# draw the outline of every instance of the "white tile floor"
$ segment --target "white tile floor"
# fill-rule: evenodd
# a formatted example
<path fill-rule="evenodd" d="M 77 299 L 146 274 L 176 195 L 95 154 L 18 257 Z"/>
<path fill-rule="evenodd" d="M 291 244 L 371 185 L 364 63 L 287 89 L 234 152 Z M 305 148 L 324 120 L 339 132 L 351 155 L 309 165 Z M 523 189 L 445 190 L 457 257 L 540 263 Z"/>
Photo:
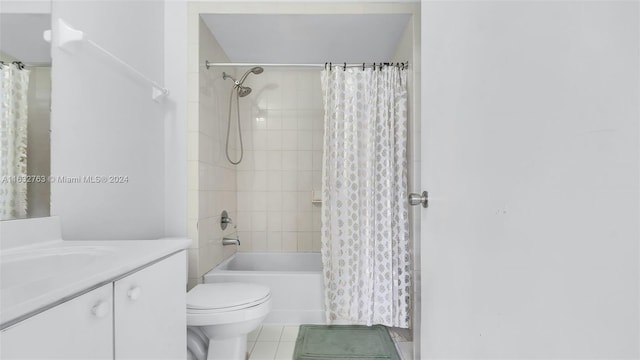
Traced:
<path fill-rule="evenodd" d="M 263 325 L 248 335 L 247 351 L 250 353 L 249 360 L 291 360 L 292 358 L 299 329 L 298 325 L 281 326 L 275 325 Z M 407 341 L 398 334 L 391 332 L 392 337 L 402 360 L 413 360 L 413 353 L 412 342 Z"/>
<path fill-rule="evenodd" d="M 269 360 L 292 359 L 293 354 L 298 333 L 299 326 L 287 326 L 263 325 L 248 335 L 248 341 L 247 350 L 250 354 L 250 360 Z"/>

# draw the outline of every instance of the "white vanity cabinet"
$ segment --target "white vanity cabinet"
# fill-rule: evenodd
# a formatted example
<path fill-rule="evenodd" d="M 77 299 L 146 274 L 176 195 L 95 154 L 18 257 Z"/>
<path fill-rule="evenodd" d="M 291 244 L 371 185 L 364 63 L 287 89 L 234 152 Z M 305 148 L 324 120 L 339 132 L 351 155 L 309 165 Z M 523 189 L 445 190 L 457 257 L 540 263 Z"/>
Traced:
<path fill-rule="evenodd" d="M 113 327 L 113 310 L 112 289 L 113 285 L 110 283 L 20 322 L 0 332 L 0 359 L 113 359 L 113 345 L 112 341 Z"/>
<path fill-rule="evenodd" d="M 186 359 L 186 283 L 186 255 L 183 251 L 114 282 L 114 289 L 115 359 Z"/>
<path fill-rule="evenodd" d="M 0 332 L 0 359 L 166 359 L 186 359 L 186 251 L 180 251 L 143 267 L 135 271 L 117 276 L 109 283 L 17 323 Z"/>

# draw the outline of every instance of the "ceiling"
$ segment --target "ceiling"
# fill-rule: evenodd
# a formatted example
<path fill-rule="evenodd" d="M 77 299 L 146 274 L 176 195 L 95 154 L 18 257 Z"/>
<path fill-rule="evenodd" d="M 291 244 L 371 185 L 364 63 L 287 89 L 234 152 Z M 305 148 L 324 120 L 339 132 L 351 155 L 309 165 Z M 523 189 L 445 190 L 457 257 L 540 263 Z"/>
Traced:
<path fill-rule="evenodd" d="M 47 64 L 51 63 L 50 48 L 50 44 L 43 40 L 43 32 L 51 28 L 50 22 L 51 14 L 0 14 L 0 51 L 27 64 Z"/>
<path fill-rule="evenodd" d="M 202 18 L 229 58 L 230 62 L 263 63 L 323 63 L 328 62 L 341 63 L 382 62 L 391 61 L 411 15 L 407 14 L 318 15 L 256 15 L 250 14 L 232 15 L 202 14 Z"/>

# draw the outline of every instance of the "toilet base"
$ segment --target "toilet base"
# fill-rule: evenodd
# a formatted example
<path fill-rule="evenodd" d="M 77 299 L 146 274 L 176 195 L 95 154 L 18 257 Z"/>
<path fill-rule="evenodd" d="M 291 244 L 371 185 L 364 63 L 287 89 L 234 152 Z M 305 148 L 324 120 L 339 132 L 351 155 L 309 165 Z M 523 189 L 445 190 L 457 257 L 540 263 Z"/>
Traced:
<path fill-rule="evenodd" d="M 193 358 L 204 357 L 204 349 L 207 349 L 206 359 L 214 360 L 247 360 L 247 335 L 260 325 L 271 309 L 271 303 L 270 294 L 265 297 L 248 307 L 234 308 L 229 310 L 217 309 L 199 309 L 187 308 L 187 318 L 188 332 L 188 354 Z M 203 284 L 197 286 L 206 286 L 211 284 Z"/>
<path fill-rule="evenodd" d="M 207 360 L 245 360 L 247 357 L 247 334 L 231 338 L 219 339 L 210 339 L 208 347 L 207 356 Z"/>

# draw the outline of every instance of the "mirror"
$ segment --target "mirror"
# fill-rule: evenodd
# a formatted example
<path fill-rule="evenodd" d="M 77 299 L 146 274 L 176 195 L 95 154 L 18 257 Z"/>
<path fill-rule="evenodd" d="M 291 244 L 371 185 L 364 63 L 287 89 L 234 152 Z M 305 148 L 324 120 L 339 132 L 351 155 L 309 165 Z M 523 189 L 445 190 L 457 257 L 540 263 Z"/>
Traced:
<path fill-rule="evenodd" d="M 51 58 L 50 44 L 43 40 L 42 32 L 51 28 L 51 17 L 49 11 L 9 12 L 4 8 L 0 14 L 0 103 L 0 220 L 6 220 L 50 216 L 50 186 L 48 179 L 50 172 L 50 125 L 51 91 Z"/>

